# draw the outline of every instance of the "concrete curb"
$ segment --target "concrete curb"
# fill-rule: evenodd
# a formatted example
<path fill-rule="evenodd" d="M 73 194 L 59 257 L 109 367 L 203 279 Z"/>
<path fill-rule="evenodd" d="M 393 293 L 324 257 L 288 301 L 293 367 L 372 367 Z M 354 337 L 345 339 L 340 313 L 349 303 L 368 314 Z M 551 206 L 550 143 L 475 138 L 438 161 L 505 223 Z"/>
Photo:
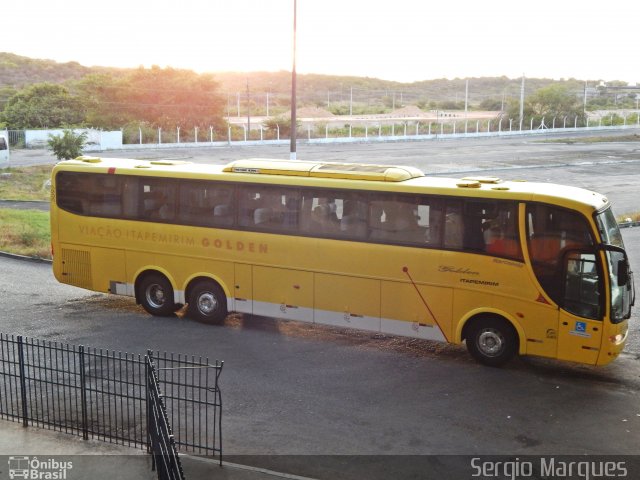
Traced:
<path fill-rule="evenodd" d="M 627 228 L 640 226 L 640 221 L 636 221 L 632 222 L 626 222 L 620 223 L 618 224 L 620 228 Z"/>
<path fill-rule="evenodd" d="M 0 251 L 0 256 L 14 259 L 18 260 L 29 261 L 37 263 L 46 263 L 51 264 L 52 260 L 39 257 L 33 257 L 16 254 L 11 253 L 2 251 Z"/>

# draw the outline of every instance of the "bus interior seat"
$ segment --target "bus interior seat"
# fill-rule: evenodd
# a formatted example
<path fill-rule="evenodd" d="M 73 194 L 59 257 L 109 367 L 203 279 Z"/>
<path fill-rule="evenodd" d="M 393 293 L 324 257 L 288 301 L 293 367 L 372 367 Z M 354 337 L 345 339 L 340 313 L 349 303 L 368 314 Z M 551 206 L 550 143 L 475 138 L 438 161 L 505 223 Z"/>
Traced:
<path fill-rule="evenodd" d="M 227 204 L 223 204 L 219 205 L 216 205 L 213 209 L 214 224 L 222 224 L 227 225 L 233 223 L 233 217 L 231 213 L 231 207 Z"/>
<path fill-rule="evenodd" d="M 265 207 L 256 208 L 254 212 L 254 225 L 259 226 L 267 226 L 272 220 L 273 216 L 273 212 L 271 208 Z"/>
<path fill-rule="evenodd" d="M 329 215 L 330 211 L 328 204 L 320 204 L 312 208 L 310 216 L 303 215 L 301 219 L 303 223 L 300 225 L 308 232 L 317 234 L 328 233 L 336 230 L 331 228 L 331 223 Z"/>

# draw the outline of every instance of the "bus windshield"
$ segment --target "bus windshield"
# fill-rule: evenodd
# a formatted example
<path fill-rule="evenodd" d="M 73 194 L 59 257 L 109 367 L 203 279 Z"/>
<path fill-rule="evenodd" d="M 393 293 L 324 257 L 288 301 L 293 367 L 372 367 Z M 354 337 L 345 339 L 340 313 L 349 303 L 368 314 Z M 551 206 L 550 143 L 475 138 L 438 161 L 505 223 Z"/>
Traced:
<path fill-rule="evenodd" d="M 611 289 L 611 318 L 612 322 L 619 322 L 630 317 L 631 307 L 634 302 L 634 293 L 633 277 L 630 271 L 628 260 L 624 251 L 612 250 L 605 249 L 610 277 Z M 604 244 L 624 249 L 624 245 L 619 227 L 611 210 L 612 209 L 608 209 L 596 216 L 596 221 L 600 235 Z"/>
<path fill-rule="evenodd" d="M 617 247 L 624 248 L 624 245 L 619 227 L 610 208 L 595 216 L 599 232 L 603 243 Z"/>

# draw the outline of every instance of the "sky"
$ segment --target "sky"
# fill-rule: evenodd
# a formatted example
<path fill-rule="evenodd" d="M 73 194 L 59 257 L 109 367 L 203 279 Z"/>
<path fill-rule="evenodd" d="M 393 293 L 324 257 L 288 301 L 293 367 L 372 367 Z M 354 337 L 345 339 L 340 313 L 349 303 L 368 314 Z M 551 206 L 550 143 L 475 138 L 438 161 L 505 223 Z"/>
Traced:
<path fill-rule="evenodd" d="M 492 76 L 594 80 L 621 80 L 634 84 L 640 81 L 638 58 L 640 51 L 640 1 L 592 2 L 567 0 L 297 0 L 297 72 L 361 76 L 408 82 L 432 79 Z M 0 17 L 0 51 L 63 62 L 74 61 L 87 66 L 133 67 L 158 65 L 162 67 L 185 68 L 201 72 L 291 70 L 293 54 L 293 0 L 112 0 L 105 2 L 88 2 L 84 0 L 20 0 Z"/>

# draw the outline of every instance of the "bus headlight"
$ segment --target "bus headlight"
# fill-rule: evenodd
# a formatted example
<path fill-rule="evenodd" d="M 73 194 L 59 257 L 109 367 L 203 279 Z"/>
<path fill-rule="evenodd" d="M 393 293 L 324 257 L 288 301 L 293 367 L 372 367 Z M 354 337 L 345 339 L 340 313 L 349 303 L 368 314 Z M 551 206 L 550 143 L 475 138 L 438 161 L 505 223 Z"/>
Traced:
<path fill-rule="evenodd" d="M 626 337 L 626 333 L 624 334 L 621 333 L 614 336 L 611 336 L 610 339 L 611 343 L 616 344 L 614 345 L 619 345 L 625 341 Z"/>

